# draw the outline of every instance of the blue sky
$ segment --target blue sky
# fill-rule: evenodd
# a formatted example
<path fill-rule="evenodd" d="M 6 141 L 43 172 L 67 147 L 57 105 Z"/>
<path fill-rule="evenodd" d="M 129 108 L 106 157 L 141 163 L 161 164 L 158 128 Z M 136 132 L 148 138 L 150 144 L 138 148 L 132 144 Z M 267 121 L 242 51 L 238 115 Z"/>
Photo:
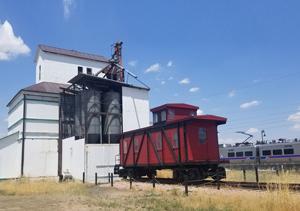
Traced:
<path fill-rule="evenodd" d="M 252 133 L 256 140 L 260 138 L 259 130 L 265 129 L 267 139 L 280 138 L 300 138 L 300 97 L 299 93 L 300 65 L 300 1 L 257 0 L 247 1 L 230 0 L 226 1 L 158 1 L 108 1 L 56 0 L 8 1 L 0 0 L 0 46 L 0 68 L 1 72 L 0 83 L 0 134 L 5 134 L 7 113 L 6 104 L 19 89 L 34 83 L 34 58 L 36 47 L 40 43 L 98 54 L 110 57 L 111 44 L 118 40 L 124 41 L 123 51 L 125 66 L 137 75 L 152 88 L 150 98 L 151 107 L 168 102 L 183 102 L 198 105 L 205 114 L 221 115 L 228 118 L 228 123 L 220 128 L 220 141 L 226 143 L 244 140 L 243 136 L 234 133 L 238 131 L 247 131 Z M 5 41 L 5 20 L 12 28 L 15 38 L 8 46 Z"/>

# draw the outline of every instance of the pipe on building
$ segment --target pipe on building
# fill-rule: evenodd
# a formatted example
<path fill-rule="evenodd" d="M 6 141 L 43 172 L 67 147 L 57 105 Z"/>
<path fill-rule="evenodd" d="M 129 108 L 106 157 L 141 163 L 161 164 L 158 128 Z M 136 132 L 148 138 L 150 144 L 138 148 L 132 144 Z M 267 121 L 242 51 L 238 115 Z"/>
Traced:
<path fill-rule="evenodd" d="M 26 112 L 26 96 L 24 93 L 23 98 L 23 121 L 22 138 L 22 145 L 21 162 L 21 175 L 23 178 L 24 174 L 24 165 L 25 149 L 25 142 L 26 126 L 26 115 L 27 117 Z"/>

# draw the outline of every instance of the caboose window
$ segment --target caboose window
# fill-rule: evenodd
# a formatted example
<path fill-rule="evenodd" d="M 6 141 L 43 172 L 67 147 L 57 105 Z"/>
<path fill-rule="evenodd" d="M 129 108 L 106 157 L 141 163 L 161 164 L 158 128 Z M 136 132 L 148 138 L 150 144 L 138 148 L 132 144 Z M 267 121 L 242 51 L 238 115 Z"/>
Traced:
<path fill-rule="evenodd" d="M 236 152 L 236 157 L 243 157 L 243 154 L 245 153 L 241 152 Z"/>
<path fill-rule="evenodd" d="M 162 111 L 161 114 L 161 121 L 166 121 L 166 111 Z"/>
<path fill-rule="evenodd" d="M 235 157 L 235 153 L 233 152 L 228 152 L 228 157 Z"/>
<path fill-rule="evenodd" d="M 271 155 L 271 151 L 269 150 L 263 150 L 262 153 L 263 156 L 266 156 Z"/>
<path fill-rule="evenodd" d="M 174 120 L 175 116 L 175 111 L 173 109 L 169 109 L 168 112 L 168 119 L 170 120 Z"/>
<path fill-rule="evenodd" d="M 246 156 L 250 157 L 253 156 L 253 152 L 251 151 L 246 151 L 245 153 L 245 157 Z"/>
<path fill-rule="evenodd" d="M 158 122 L 158 115 L 159 114 L 155 113 L 153 115 L 153 122 L 156 123 Z"/>
<path fill-rule="evenodd" d="M 201 144 L 205 143 L 205 142 L 207 138 L 206 129 L 204 128 L 199 128 L 198 134 L 199 132 L 198 136 L 199 134 L 199 141 Z"/>
<path fill-rule="evenodd" d="M 294 149 L 292 148 L 288 149 L 284 149 L 284 153 L 285 155 L 290 154 L 294 154 Z"/>
<path fill-rule="evenodd" d="M 273 151 L 273 155 L 282 155 L 282 149 L 274 149 Z"/>

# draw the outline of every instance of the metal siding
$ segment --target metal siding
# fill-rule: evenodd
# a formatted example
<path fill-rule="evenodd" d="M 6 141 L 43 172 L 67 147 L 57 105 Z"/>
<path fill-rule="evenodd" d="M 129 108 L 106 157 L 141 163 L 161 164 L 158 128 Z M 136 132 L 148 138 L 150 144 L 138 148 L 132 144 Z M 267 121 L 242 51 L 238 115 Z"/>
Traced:
<path fill-rule="evenodd" d="M 119 154 L 119 144 L 86 144 L 85 147 L 85 163 L 86 181 L 90 182 L 94 182 L 95 178 L 96 171 L 99 177 L 106 176 L 109 174 L 107 173 L 113 173 L 114 169 L 115 161 L 116 156 Z M 107 181 L 107 179 L 104 180 Z"/>
<path fill-rule="evenodd" d="M 35 132 L 52 133 L 58 133 L 58 129 L 59 125 L 58 121 L 48 120 L 36 120 L 30 119 L 32 120 L 26 120 L 26 132 Z"/>
<path fill-rule="evenodd" d="M 142 129 L 134 132 L 129 137 L 128 135 L 121 140 L 121 164 L 124 166 L 159 166 L 178 165 L 181 159 L 181 164 L 198 163 L 203 163 L 204 164 L 209 162 L 218 163 L 219 161 L 219 156 L 217 136 L 216 124 L 208 121 L 198 122 L 200 121 L 192 121 L 188 124 L 177 124 L 171 127 L 162 127 L 162 130 L 151 131 L 151 128 Z M 199 143 L 198 132 L 199 127 L 203 127 L 207 129 L 207 141 L 203 144 Z M 179 138 L 178 147 L 174 148 L 172 139 L 174 134 L 177 132 L 179 126 Z M 145 143 L 140 142 L 144 130 L 148 135 L 144 140 Z M 141 147 L 140 151 L 134 150 L 135 143 L 140 141 L 139 147 Z M 159 138 L 159 134 L 162 134 L 162 143 L 160 148 Z M 124 151 L 125 144 L 127 146 Z M 127 153 L 123 154 L 125 150 Z"/>
<path fill-rule="evenodd" d="M 17 140 L 19 139 L 19 135 L 20 134 L 17 133 L 10 135 L 0 139 L 0 179 L 16 178 L 20 177 L 21 173 L 21 150 L 22 146 L 21 141 Z"/>
<path fill-rule="evenodd" d="M 24 166 L 24 176 L 30 177 L 53 176 L 57 176 L 58 155 L 57 150 L 57 140 L 49 140 L 25 139 L 25 143 L 26 145 L 25 149 Z"/>
<path fill-rule="evenodd" d="M 58 110 L 59 112 L 59 106 L 57 101 L 57 103 L 53 102 L 34 101 L 28 100 L 27 103 L 26 110 L 27 108 L 26 115 L 27 113 L 27 118 L 47 119 L 59 120 Z"/>
<path fill-rule="evenodd" d="M 10 127 L 17 123 L 21 118 L 22 120 L 23 114 L 23 99 L 22 102 L 16 105 L 16 106 L 12 111 L 12 112 L 8 114 L 8 127 Z"/>
<path fill-rule="evenodd" d="M 93 75 L 94 74 L 101 69 L 105 67 L 107 63 L 100 62 L 77 58 L 49 53 L 46 53 L 42 51 L 39 51 L 40 55 L 39 55 L 36 67 L 36 83 L 44 81 L 50 82 L 61 83 L 66 83 L 72 78 L 78 74 L 77 66 L 82 66 L 85 74 L 87 66 L 88 67 L 92 68 Z M 40 63 L 42 68 L 41 80 L 38 79 L 38 75 L 39 67 Z"/>
<path fill-rule="evenodd" d="M 150 121 L 149 120 L 149 100 L 148 91 L 146 90 L 126 87 L 122 87 L 122 97 L 123 125 L 123 132 L 124 132 L 145 127 L 149 126 Z"/>
<path fill-rule="evenodd" d="M 84 159 L 85 161 L 84 154 L 84 146 L 85 140 L 83 139 L 76 140 L 72 137 L 62 140 L 62 173 L 65 174 L 71 174 L 75 180 L 76 179 L 80 180 L 82 179 L 82 175 L 84 171 Z"/>

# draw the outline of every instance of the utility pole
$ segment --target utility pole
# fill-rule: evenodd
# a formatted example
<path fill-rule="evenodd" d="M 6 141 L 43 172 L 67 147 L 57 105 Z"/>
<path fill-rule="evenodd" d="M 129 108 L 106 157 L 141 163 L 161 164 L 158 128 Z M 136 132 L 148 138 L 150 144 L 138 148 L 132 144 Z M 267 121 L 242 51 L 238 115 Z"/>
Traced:
<path fill-rule="evenodd" d="M 261 130 L 261 139 L 263 144 L 264 142 L 264 137 L 266 136 L 265 131 L 266 130 Z"/>

